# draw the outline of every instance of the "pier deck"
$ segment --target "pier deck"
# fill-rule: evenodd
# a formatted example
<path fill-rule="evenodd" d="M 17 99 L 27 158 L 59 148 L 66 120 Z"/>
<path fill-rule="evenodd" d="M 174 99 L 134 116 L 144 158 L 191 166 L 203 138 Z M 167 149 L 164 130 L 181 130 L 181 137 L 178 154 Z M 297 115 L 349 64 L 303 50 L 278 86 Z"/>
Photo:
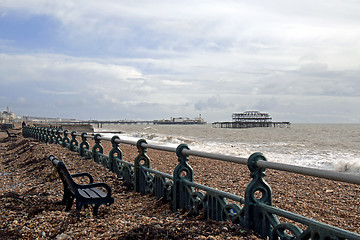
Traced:
<path fill-rule="evenodd" d="M 212 122 L 212 127 L 217 128 L 244 128 L 263 127 L 288 127 L 290 126 L 290 122 L 214 122 L 213 124 Z"/>

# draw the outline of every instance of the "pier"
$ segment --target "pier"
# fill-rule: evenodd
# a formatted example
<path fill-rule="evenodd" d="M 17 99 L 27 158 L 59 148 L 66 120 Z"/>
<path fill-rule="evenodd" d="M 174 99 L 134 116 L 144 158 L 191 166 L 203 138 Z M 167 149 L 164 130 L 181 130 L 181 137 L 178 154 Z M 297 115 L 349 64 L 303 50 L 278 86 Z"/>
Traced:
<path fill-rule="evenodd" d="M 152 125 L 150 124 L 157 125 L 188 125 L 201 124 L 205 124 L 195 121 L 182 121 L 184 122 L 162 121 L 157 120 L 149 121 L 134 121 L 131 120 L 127 121 L 73 121 L 69 122 L 63 121 L 61 122 L 57 122 L 54 124 L 65 125 L 69 124 L 74 125 L 88 125 L 88 124 L 96 126 L 99 128 L 102 128 L 104 124 L 124 124 L 128 125 L 143 124 Z"/>
<path fill-rule="evenodd" d="M 272 119 L 268 113 L 262 113 L 258 111 L 246 111 L 243 113 L 233 113 L 232 116 L 232 120 L 234 121 L 228 122 L 216 122 L 212 123 L 212 127 L 217 128 L 244 128 L 265 127 L 288 127 L 290 126 L 290 122 L 273 122 Z"/>
<path fill-rule="evenodd" d="M 153 120 L 127 120 L 105 121 L 94 120 L 82 121 L 72 120 L 66 121 L 68 120 L 56 121 L 51 121 L 51 123 L 59 125 L 70 125 L 68 124 L 75 125 L 93 125 L 98 127 L 99 128 L 103 128 L 101 127 L 105 124 L 125 124 L 129 125 L 134 124 L 141 124 L 168 125 L 191 125 L 206 124 L 206 122 L 201 118 L 201 114 L 200 113 L 199 117 L 193 119 L 180 117 L 176 118 L 171 117 L 171 119 Z"/>

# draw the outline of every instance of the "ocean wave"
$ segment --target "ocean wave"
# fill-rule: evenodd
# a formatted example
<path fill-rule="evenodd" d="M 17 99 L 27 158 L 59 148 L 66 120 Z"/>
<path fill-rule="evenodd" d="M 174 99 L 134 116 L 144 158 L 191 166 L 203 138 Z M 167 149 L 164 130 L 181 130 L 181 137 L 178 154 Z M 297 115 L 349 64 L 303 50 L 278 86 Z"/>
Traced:
<path fill-rule="evenodd" d="M 242 157 L 248 157 L 255 152 L 262 152 L 269 161 L 283 163 L 300 166 L 360 174 L 360 155 L 355 137 L 349 140 L 348 135 L 353 130 L 350 126 L 348 131 L 340 132 L 344 135 L 338 137 L 330 132 L 334 129 L 325 126 L 329 137 L 319 136 L 316 132 L 316 128 L 321 128 L 324 126 L 302 125 L 296 129 L 253 129 L 239 130 L 225 129 L 224 131 L 205 126 L 191 126 L 183 127 L 159 126 L 155 128 L 151 126 L 126 126 L 126 128 L 121 128 L 122 133 L 116 134 L 122 139 L 127 139 L 135 141 L 141 138 L 148 140 L 148 143 L 169 146 L 176 148 L 179 144 L 186 143 L 190 149 L 200 151 Z"/>

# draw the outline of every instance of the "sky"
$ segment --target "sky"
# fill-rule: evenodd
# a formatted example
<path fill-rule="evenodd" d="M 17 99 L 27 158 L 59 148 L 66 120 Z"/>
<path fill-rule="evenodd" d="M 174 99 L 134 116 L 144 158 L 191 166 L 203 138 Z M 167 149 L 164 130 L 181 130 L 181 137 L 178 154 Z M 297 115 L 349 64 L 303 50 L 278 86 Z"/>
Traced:
<path fill-rule="evenodd" d="M 211 0 L 176 1 L 168 0 L 51 0 L 0 0 L 0 112 L 8 108 L 17 115 L 102 120 L 143 120 L 166 119 L 173 117 L 197 117 L 200 113 L 206 122 L 231 121 L 231 113 L 252 110 L 270 113 L 274 121 L 288 121 L 296 123 L 360 123 L 360 0 L 275 0 L 271 1 Z"/>

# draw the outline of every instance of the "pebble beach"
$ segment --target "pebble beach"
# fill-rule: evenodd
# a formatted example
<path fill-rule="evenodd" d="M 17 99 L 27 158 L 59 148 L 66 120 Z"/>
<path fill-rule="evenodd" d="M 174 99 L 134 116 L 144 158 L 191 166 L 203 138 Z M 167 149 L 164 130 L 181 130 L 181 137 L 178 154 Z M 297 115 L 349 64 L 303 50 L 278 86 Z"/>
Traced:
<path fill-rule="evenodd" d="M 169 204 L 165 204 L 151 196 L 138 194 L 129 189 L 112 173 L 90 159 L 85 159 L 59 145 L 43 143 L 31 138 L 22 138 L 20 129 L 11 131 L 17 133 L 17 138 L 8 138 L 6 132 L 0 132 L 0 202 L 1 206 L 0 233 L 3 239 L 163 239 L 259 239 L 257 235 L 228 222 L 215 222 L 203 220 L 199 217 L 192 218 L 183 212 L 171 213 Z M 287 210 L 312 219 L 354 232 L 360 233 L 360 186 L 351 184 L 271 170 L 266 170 L 266 180 L 272 189 L 273 195 L 273 206 Z M 58 204 L 62 197 L 62 184 L 56 175 L 48 157 L 51 153 L 65 163 L 71 173 L 90 172 L 96 182 L 106 182 L 112 189 L 115 203 L 107 207 L 100 207 L 98 216 L 93 217 L 91 208 L 78 212 L 73 209 L 69 212 L 64 212 L 64 207 Z M 190 156 L 189 163 L 194 170 L 194 182 L 235 194 L 243 197 L 246 187 L 251 180 L 247 166 Z M 148 149 L 148 154 L 151 160 L 151 168 L 170 174 L 177 164 L 176 153 Z M 125 161 L 133 162 L 137 154 L 137 147 L 120 144 Z M 110 142 L 103 141 L 104 152 L 108 154 L 112 147 Z M 89 141 L 92 148 L 93 142 Z"/>

